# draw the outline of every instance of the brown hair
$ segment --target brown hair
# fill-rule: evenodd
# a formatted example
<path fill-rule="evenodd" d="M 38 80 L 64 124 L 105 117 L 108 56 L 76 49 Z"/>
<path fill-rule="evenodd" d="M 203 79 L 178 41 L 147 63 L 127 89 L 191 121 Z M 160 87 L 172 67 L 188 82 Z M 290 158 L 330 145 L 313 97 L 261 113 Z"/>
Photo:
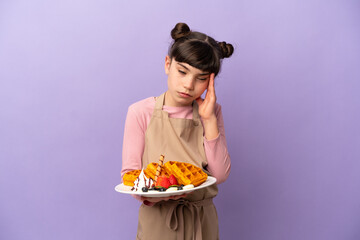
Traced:
<path fill-rule="evenodd" d="M 171 59 L 175 58 L 174 59 L 179 62 L 184 62 L 190 65 L 203 71 L 207 71 L 211 73 L 215 73 L 215 77 L 219 73 L 222 59 L 227 58 L 231 56 L 234 50 L 233 46 L 225 42 L 217 42 L 211 37 L 203 33 L 190 30 L 189 26 L 185 23 L 177 23 L 175 27 L 171 30 L 171 36 L 174 40 L 169 49 L 168 55 Z"/>

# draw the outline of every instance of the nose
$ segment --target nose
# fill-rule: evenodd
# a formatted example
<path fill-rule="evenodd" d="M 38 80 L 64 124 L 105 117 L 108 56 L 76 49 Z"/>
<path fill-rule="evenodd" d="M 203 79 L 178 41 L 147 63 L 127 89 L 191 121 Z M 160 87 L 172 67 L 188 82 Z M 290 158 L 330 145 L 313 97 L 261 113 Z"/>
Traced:
<path fill-rule="evenodd" d="M 184 88 L 191 90 L 193 90 L 194 86 L 194 80 L 193 78 L 189 76 L 189 77 L 184 78 L 183 83 Z"/>

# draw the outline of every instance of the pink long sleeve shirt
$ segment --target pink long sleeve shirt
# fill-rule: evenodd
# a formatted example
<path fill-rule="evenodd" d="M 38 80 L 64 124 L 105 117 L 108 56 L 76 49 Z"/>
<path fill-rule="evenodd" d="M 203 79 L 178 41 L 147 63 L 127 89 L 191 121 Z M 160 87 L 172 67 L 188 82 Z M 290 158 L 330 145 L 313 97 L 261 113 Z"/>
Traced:
<path fill-rule="evenodd" d="M 145 133 L 151 118 L 155 105 L 155 97 L 150 97 L 133 104 L 129 107 L 125 123 L 123 143 L 122 164 L 121 176 L 123 176 L 126 172 L 137 169 L 142 169 L 142 159 L 145 143 Z M 224 124 L 220 105 L 216 103 L 215 112 L 217 119 L 219 131 L 219 135 L 215 139 L 207 140 L 204 135 L 204 148 L 208 164 L 206 168 L 217 181 L 217 185 L 225 181 L 229 175 L 231 166 L 230 157 L 227 150 L 227 146 L 225 137 Z M 169 113 L 169 118 L 181 118 L 192 119 L 192 106 L 180 107 L 163 106 L 163 110 Z"/>

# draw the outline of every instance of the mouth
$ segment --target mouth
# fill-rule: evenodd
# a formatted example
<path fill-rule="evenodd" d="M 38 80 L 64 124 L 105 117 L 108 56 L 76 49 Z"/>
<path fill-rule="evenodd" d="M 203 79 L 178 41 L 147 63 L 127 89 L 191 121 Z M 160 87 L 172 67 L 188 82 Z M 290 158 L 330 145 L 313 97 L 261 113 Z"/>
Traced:
<path fill-rule="evenodd" d="M 188 98 L 192 97 L 190 94 L 182 92 L 179 92 L 179 94 L 181 97 Z"/>

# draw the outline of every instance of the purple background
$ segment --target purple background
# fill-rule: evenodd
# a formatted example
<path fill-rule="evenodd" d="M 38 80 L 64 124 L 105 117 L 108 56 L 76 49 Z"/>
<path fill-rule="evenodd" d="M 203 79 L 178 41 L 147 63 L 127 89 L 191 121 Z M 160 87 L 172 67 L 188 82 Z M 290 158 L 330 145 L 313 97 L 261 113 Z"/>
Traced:
<path fill-rule="evenodd" d="M 146 97 L 158 95 L 167 89 L 163 64 L 170 40 L 170 31 L 177 22 L 187 22 L 192 29 L 206 32 L 217 40 L 231 42 L 236 48 L 235 55 L 224 61 L 223 70 L 216 80 L 217 100 L 222 104 L 229 150 L 232 158 L 232 171 L 228 181 L 219 186 L 219 195 L 215 200 L 219 214 L 221 239 L 270 240 L 360 240 L 360 99 L 359 95 L 360 85 L 360 1 L 249 0 L 237 1 L 150 1 L 80 0 L 48 1 L 2 0 L 0 7 L 0 239 L 8 240 L 119 239 L 135 239 L 139 203 L 129 196 L 116 193 L 113 188 L 120 180 L 122 142 L 124 122 L 128 105 Z"/>

